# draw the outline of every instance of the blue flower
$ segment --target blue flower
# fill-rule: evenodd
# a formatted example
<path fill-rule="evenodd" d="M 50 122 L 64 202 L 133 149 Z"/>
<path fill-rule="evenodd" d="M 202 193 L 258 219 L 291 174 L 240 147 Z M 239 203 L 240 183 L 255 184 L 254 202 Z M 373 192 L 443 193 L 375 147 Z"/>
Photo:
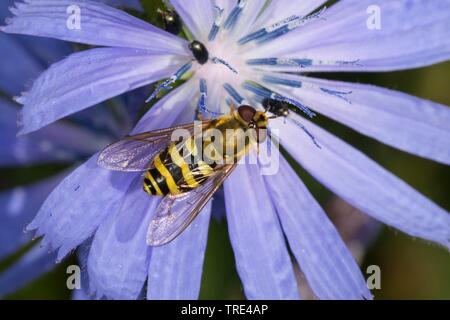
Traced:
<path fill-rule="evenodd" d="M 450 112 L 446 106 L 378 87 L 306 77 L 303 73 L 388 71 L 420 67 L 448 60 L 450 53 L 449 2 L 440 1 L 379 1 L 381 15 L 380 28 L 369 27 L 367 10 L 373 3 L 368 0 L 342 0 L 328 9 L 307 15 L 327 2 L 322 0 L 295 2 L 287 0 L 271 1 L 265 9 L 263 1 L 188 1 L 170 0 L 195 41 L 196 49 L 186 41 L 111 7 L 88 1 L 47 0 L 45 8 L 40 1 L 28 0 L 11 11 L 15 14 L 2 30 L 6 32 L 57 38 L 101 47 L 77 53 L 52 66 L 37 79 L 29 91 L 16 100 L 22 104 L 21 134 L 30 133 L 66 116 L 138 87 L 165 79 L 156 89 L 155 96 L 192 72 L 190 79 L 162 99 L 141 119 L 133 133 L 162 128 L 181 122 L 191 122 L 197 111 L 214 116 L 228 111 L 230 99 L 238 103 L 248 102 L 256 106 L 265 98 L 291 102 L 311 118 L 317 112 L 336 120 L 363 134 L 404 151 L 446 164 L 450 163 Z M 96 155 L 62 181 L 47 199 L 28 229 L 35 229 L 45 245 L 57 251 L 60 260 L 73 249 L 91 239 L 86 266 L 89 286 L 86 291 L 99 297 L 133 299 L 140 297 L 145 284 L 147 299 L 198 298 L 211 207 L 207 206 L 190 227 L 172 243 L 152 249 L 146 245 L 145 236 L 152 213 L 160 201 L 141 192 L 125 193 L 134 177 L 98 168 Z M 329 219 L 283 157 L 277 175 L 261 176 L 258 166 L 240 165 L 224 185 L 226 212 L 230 238 L 246 296 L 250 299 L 294 299 L 299 297 L 288 245 L 316 296 L 322 299 L 349 299 L 372 298 L 360 270 Z M 375 218 L 408 234 L 449 246 L 450 220 L 448 213 L 351 146 L 300 115 L 292 112 L 288 119 L 275 119 L 270 128 L 279 132 L 282 145 L 290 155 L 320 182 L 349 203 Z M 75 3 L 81 8 L 81 29 L 68 30 L 66 8 Z"/>
<path fill-rule="evenodd" d="M 74 52 L 70 44 L 60 41 L 0 33 L 0 45 L 2 56 L 0 63 L 0 90 L 5 96 L 0 98 L 0 142 L 2 146 L 0 153 L 0 166 L 4 168 L 16 168 L 37 165 L 58 163 L 68 165 L 82 161 L 96 152 L 108 143 L 116 139 L 129 130 L 133 120 L 131 114 L 125 113 L 123 107 L 133 96 L 124 97 L 114 100 L 116 111 L 122 116 L 119 122 L 105 105 L 78 114 L 65 121 L 58 122 L 32 134 L 16 138 L 16 122 L 19 106 L 5 97 L 18 95 L 30 81 L 44 71 L 51 64 Z M 23 232 L 24 227 L 31 221 L 48 195 L 71 170 L 66 171 L 31 184 L 18 186 L 13 189 L 0 192 L 0 206 L 3 210 L 0 214 L 0 260 L 8 256 L 31 241 L 31 234 Z M 0 275 L 0 297 L 13 292 L 55 266 L 56 254 L 49 254 L 46 248 L 36 245 L 15 264 Z M 8 0 L 0 2 L 0 19 L 2 22 L 9 13 L 8 8 L 14 3 Z M 127 5 L 137 8 L 137 2 L 130 1 Z M 121 1 L 113 1 L 116 5 L 125 4 Z"/>

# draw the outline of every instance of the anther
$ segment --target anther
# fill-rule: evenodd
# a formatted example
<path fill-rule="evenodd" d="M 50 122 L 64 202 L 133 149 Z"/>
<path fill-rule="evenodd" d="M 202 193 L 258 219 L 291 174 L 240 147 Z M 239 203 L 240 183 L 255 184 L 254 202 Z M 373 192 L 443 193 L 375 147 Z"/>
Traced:
<path fill-rule="evenodd" d="M 245 99 L 232 87 L 229 83 L 225 83 L 223 86 L 224 88 L 235 102 L 239 105 L 243 105 L 245 101 Z"/>
<path fill-rule="evenodd" d="M 349 65 L 362 66 L 359 62 L 360 60 L 347 61 L 341 60 L 319 60 L 304 58 L 259 58 L 257 59 L 250 59 L 245 62 L 249 65 L 256 66 L 275 66 L 296 67 L 307 68 L 305 67 L 326 66 L 345 66 Z"/>
<path fill-rule="evenodd" d="M 206 114 L 208 114 L 213 117 L 217 117 L 222 115 L 224 114 L 220 113 L 214 112 L 208 109 L 207 104 L 207 84 L 205 79 L 200 79 L 200 84 L 199 88 L 200 92 L 200 96 L 198 104 L 198 111 L 199 109 L 201 115 L 206 118 Z"/>
<path fill-rule="evenodd" d="M 247 2 L 247 0 L 240 0 L 233 9 L 230 13 L 225 22 L 224 26 L 225 30 L 229 30 L 233 28 L 236 24 L 241 14 L 243 9 L 245 6 Z"/>
<path fill-rule="evenodd" d="M 217 12 L 215 21 L 214 22 L 208 37 L 208 40 L 212 42 L 213 41 L 214 41 L 220 29 L 222 23 L 224 11 L 224 9 L 219 7 L 220 6 L 216 6 L 214 7 L 216 11 Z"/>
<path fill-rule="evenodd" d="M 319 11 L 308 16 L 300 17 L 295 15 L 291 16 L 272 25 L 268 27 L 263 28 L 240 39 L 238 43 L 242 45 L 247 43 L 251 41 L 257 41 L 257 43 L 260 43 L 275 39 L 289 32 L 307 24 L 315 19 L 320 18 L 323 13 L 326 10 L 326 6 Z"/>
<path fill-rule="evenodd" d="M 168 79 L 167 79 L 157 86 L 155 90 L 154 91 L 145 102 L 148 103 L 156 97 L 161 91 L 165 90 L 169 90 L 173 88 L 171 85 L 181 78 L 192 66 L 192 63 L 188 63 L 184 65 L 177 71 L 177 72 Z"/>

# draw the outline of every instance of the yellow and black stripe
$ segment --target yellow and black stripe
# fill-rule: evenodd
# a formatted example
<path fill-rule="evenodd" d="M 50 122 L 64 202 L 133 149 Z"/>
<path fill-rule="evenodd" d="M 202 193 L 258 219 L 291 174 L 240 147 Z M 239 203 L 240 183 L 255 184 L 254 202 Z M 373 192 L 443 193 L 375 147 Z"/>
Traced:
<path fill-rule="evenodd" d="M 187 158 L 194 159 L 194 148 L 189 149 L 189 154 L 184 157 L 180 154 L 176 144 L 171 145 L 153 159 L 153 168 L 146 172 L 144 183 L 144 190 L 149 194 L 163 196 L 169 194 L 175 195 L 189 191 L 198 187 L 213 173 L 215 165 L 209 165 L 202 161 L 186 161 Z"/>

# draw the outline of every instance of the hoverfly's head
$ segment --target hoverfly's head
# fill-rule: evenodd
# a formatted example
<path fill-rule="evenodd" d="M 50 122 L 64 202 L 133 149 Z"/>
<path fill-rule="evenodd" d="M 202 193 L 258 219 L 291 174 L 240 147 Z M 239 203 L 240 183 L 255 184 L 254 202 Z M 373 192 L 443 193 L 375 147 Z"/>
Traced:
<path fill-rule="evenodd" d="M 254 108 L 250 106 L 246 105 L 242 105 L 237 109 L 237 113 L 239 120 L 249 128 L 259 129 L 263 129 L 267 127 L 268 119 L 268 118 L 265 112 L 258 111 Z"/>
<path fill-rule="evenodd" d="M 239 121 L 249 129 L 253 129 L 255 132 L 255 137 L 257 142 L 260 143 L 265 140 L 267 135 L 265 131 L 267 128 L 267 124 L 269 120 L 265 112 L 260 111 L 256 111 L 256 109 L 251 106 L 246 105 L 242 105 L 237 109 L 236 114 Z"/>
<path fill-rule="evenodd" d="M 267 127 L 268 122 L 268 118 L 265 112 L 258 111 L 254 108 L 250 106 L 246 105 L 241 105 L 237 110 L 237 114 L 238 120 L 250 129 L 254 129 L 256 132 L 256 139 L 258 143 L 259 143 L 265 140 L 266 135 L 264 131 Z"/>

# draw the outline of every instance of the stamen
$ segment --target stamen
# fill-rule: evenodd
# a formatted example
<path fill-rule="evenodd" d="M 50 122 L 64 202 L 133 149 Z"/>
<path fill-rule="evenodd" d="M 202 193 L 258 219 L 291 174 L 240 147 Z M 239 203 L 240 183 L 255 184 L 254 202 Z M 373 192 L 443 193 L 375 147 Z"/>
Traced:
<path fill-rule="evenodd" d="M 318 148 L 321 149 L 321 147 L 317 141 L 315 137 L 305 126 L 295 119 L 294 119 L 291 117 L 289 117 L 289 120 L 292 121 L 292 122 L 303 130 Z"/>
<path fill-rule="evenodd" d="M 270 90 L 259 85 L 255 85 L 255 84 L 248 82 L 243 83 L 243 88 L 252 92 L 256 94 L 257 95 L 274 100 L 287 103 L 295 106 L 305 113 L 308 117 L 313 118 L 316 114 L 309 109 L 309 108 L 305 106 L 301 103 L 297 101 L 273 92 Z"/>
<path fill-rule="evenodd" d="M 200 96 L 198 104 L 198 108 L 201 112 L 203 116 L 203 111 L 207 109 L 206 105 L 207 91 L 207 87 L 206 80 L 202 79 L 200 81 Z"/>
<path fill-rule="evenodd" d="M 262 38 L 273 31 L 278 29 L 299 18 L 297 15 L 293 15 L 272 25 L 268 27 L 260 29 L 242 38 L 237 42 L 241 45 L 245 44 L 251 41 L 260 39 Z"/>
<path fill-rule="evenodd" d="M 173 88 L 171 85 L 181 78 L 186 72 L 190 70 L 192 66 L 192 65 L 191 61 L 183 66 L 173 75 L 168 79 L 164 81 L 159 85 L 157 87 L 154 91 L 145 102 L 148 103 L 156 97 L 161 91 L 165 90 L 169 90 Z"/>
<path fill-rule="evenodd" d="M 267 144 L 268 154 L 271 155 L 272 155 L 272 133 L 270 129 L 271 128 L 266 128 L 267 134 Z"/>
<path fill-rule="evenodd" d="M 335 66 L 350 65 L 363 66 L 362 64 L 358 64 L 360 60 L 349 61 L 335 60 L 337 61 L 327 60 L 317 60 L 305 58 L 298 59 L 296 58 L 291 59 L 287 58 L 261 58 L 257 59 L 249 59 L 246 63 L 253 66 L 290 66 L 295 67 L 300 66 L 298 67 L 304 68 L 312 66 Z"/>
<path fill-rule="evenodd" d="M 348 95 L 352 94 L 352 91 L 350 91 L 346 92 L 333 90 L 321 87 L 320 90 L 326 93 L 337 97 L 342 99 L 348 103 L 351 104 L 353 103 L 343 95 Z"/>
<path fill-rule="evenodd" d="M 200 79 L 200 96 L 198 104 L 198 111 L 199 109 L 201 115 L 206 118 L 206 114 L 208 114 L 213 117 L 217 117 L 223 115 L 222 113 L 213 112 L 207 108 L 207 84 L 205 79 Z"/>
<path fill-rule="evenodd" d="M 223 64 L 225 66 L 230 70 L 236 74 L 238 74 L 238 71 L 229 64 L 229 63 L 222 59 L 221 58 L 213 57 L 212 60 L 213 63 L 216 64 Z"/>
<path fill-rule="evenodd" d="M 210 42 L 214 41 L 220 29 L 220 27 L 222 23 L 224 11 L 224 9 L 216 5 L 214 7 L 217 13 L 216 18 L 210 32 L 208 38 Z"/>
<path fill-rule="evenodd" d="M 245 6 L 247 2 L 247 0 L 240 0 L 230 13 L 225 22 L 224 26 L 225 30 L 229 30 L 233 28 L 236 24 L 241 14 L 243 9 Z"/>
<path fill-rule="evenodd" d="M 228 83 L 225 83 L 223 86 L 224 88 L 233 99 L 234 101 L 240 105 L 244 104 L 245 99 Z"/>
<path fill-rule="evenodd" d="M 265 75 L 264 77 L 263 75 L 262 81 L 272 84 L 283 85 L 291 87 L 300 88 L 302 87 L 302 83 L 301 81 L 286 79 L 270 76 Z"/>
<path fill-rule="evenodd" d="M 350 100 L 344 96 L 352 94 L 352 91 L 339 91 L 330 89 L 323 87 L 321 87 L 311 83 L 303 83 L 297 80 L 285 79 L 266 75 L 261 78 L 263 82 L 277 85 L 281 85 L 298 88 L 304 88 L 316 90 L 320 90 L 320 91 L 337 97 L 345 101 L 350 104 L 352 104 L 351 100 Z"/>
<path fill-rule="evenodd" d="M 319 11 L 308 16 L 301 17 L 294 15 L 278 22 L 268 27 L 259 30 L 240 39 L 238 43 L 242 45 L 247 43 L 251 41 L 257 41 L 258 44 L 272 40 L 281 36 L 289 32 L 307 24 L 315 19 L 319 19 L 326 9 L 326 6 Z"/>

